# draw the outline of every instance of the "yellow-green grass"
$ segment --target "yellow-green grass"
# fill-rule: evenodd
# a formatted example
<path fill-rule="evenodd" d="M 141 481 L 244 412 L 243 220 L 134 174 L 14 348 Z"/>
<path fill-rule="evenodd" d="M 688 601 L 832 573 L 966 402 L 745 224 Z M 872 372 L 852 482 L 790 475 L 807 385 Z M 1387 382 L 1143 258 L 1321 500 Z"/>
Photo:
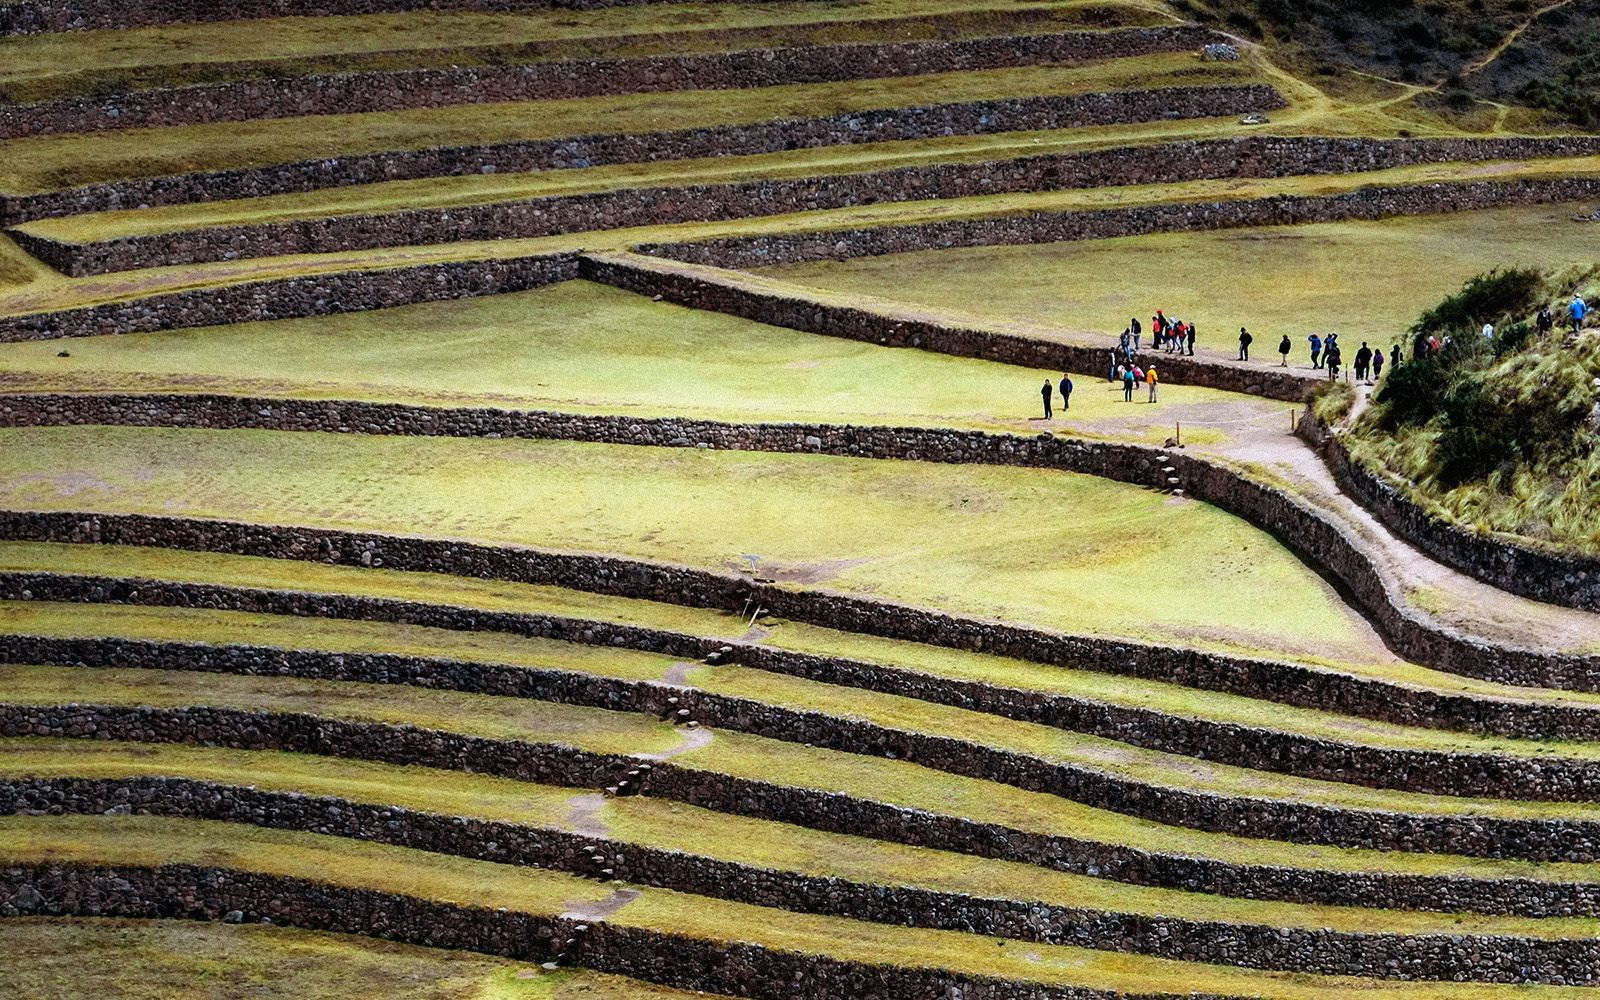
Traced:
<path fill-rule="evenodd" d="M 685 308 L 596 284 L 576 280 L 535 291 L 328 317 L 78 339 L 62 359 L 57 341 L 0 344 L 0 391 L 226 393 L 284 399 L 344 399 L 432 406 L 479 406 L 648 417 L 688 417 L 712 420 L 952 427 L 1027 433 L 1048 427 L 1082 435 L 1126 438 L 1160 444 L 1182 420 L 1189 443 L 1228 439 L 1230 431 L 1257 418 L 1281 418 L 1282 406 L 1251 397 L 1192 386 L 1170 384 L 1158 406 L 1130 405 L 1101 379 L 1078 376 L 1072 406 L 1047 425 L 1038 418 L 1040 380 L 1059 381 L 1060 373 L 801 333 L 723 314 Z"/>
<path fill-rule="evenodd" d="M 223 785 L 246 785 L 262 792 L 334 797 L 353 803 L 605 836 L 621 844 L 652 848 L 815 878 L 830 878 L 991 899 L 1015 900 L 1204 922 L 1400 935 L 1477 934 L 1542 939 L 1581 939 L 1594 935 L 1593 918 L 1527 918 L 1298 904 L 1244 899 L 1118 883 L 1021 864 L 820 831 L 758 819 L 729 815 L 647 796 L 603 799 L 582 791 L 430 769 L 328 759 L 281 752 L 239 751 L 147 744 L 38 740 L 0 740 L 0 778 L 120 780 L 170 776 Z"/>
<path fill-rule="evenodd" d="M 626 6 L 577 11 L 564 9 L 501 13 L 416 11 L 343 17 L 264 19 L 166 25 L 117 31 L 21 36 L 0 40 L 0 85 L 10 102 L 23 103 L 86 93 L 109 93 L 267 77 L 282 78 L 305 74 L 654 56 L 841 43 L 979 37 L 1171 23 L 1172 17 L 1139 5 L 1077 0 L 1003 5 L 962 0 L 824 0 L 802 4 L 698 4 L 676 14 Z"/>
<path fill-rule="evenodd" d="M 510 202 L 531 198 L 562 197 L 644 187 L 673 187 L 862 172 L 891 164 L 869 160 L 876 152 L 871 147 L 841 146 L 744 156 L 638 164 L 628 163 L 573 170 L 426 178 L 190 205 L 111 211 L 26 222 L 14 228 L 21 233 L 65 243 L 88 243 L 209 228 L 265 224 Z M 1545 160 L 1431 164 L 1352 174 L 1214 180 L 1028 192 L 878 204 L 803 214 L 812 231 L 831 229 L 830 222 L 859 213 L 853 226 L 887 225 L 1186 202 L 1248 199 L 1282 195 L 1328 196 L 1371 186 L 1491 180 L 1543 179 L 1600 174 L 1600 157 L 1574 157 Z"/>
<path fill-rule="evenodd" d="M 256 166 L 332 156 L 530 141 L 596 134 L 628 134 L 735 125 L 925 105 L 1081 94 L 1153 87 L 1261 82 L 1264 78 L 1253 63 L 1198 63 L 1189 54 L 1158 54 L 1145 57 L 1067 66 L 1043 65 L 718 91 L 683 91 L 316 116 L 314 126 L 303 117 L 20 138 L 1 143 L 0 192 L 22 195 L 114 180 Z M 1202 127 L 1234 132 L 1247 130 L 1231 117 L 1199 123 L 1190 121 L 934 139 L 881 145 L 885 149 L 990 149 L 1022 152 L 1172 136 Z"/>
<path fill-rule="evenodd" d="M 314 715 L 318 718 L 422 727 L 466 736 L 572 746 L 596 753 L 670 756 L 675 763 L 743 777 L 811 787 L 819 776 L 805 756 L 764 738 L 719 729 L 694 738 L 645 716 L 513 698 L 360 683 L 138 669 L 0 665 L 4 703 L 23 706 L 95 705 L 168 708 L 197 707 Z M 897 730 L 948 740 L 964 740 L 1052 764 L 1095 772 L 1148 787 L 1245 800 L 1424 817 L 1508 820 L 1600 822 L 1600 803 L 1507 800 L 1443 796 L 1369 788 L 1270 773 L 1135 748 L 1107 740 L 915 701 L 842 688 L 819 694 L 820 685 L 771 675 L 761 700 L 786 707 L 817 710 L 835 718 L 856 718 Z M 942 785 L 946 772 L 924 769 L 923 779 Z"/>
<path fill-rule="evenodd" d="M 7 991 L 12 1000 L 235 1000 L 315 1000 L 371 992 L 390 1000 L 683 1000 L 704 994 L 681 992 L 636 980 L 571 969 L 546 971 L 533 964 L 466 952 L 399 944 L 378 939 L 257 924 L 229 926 L 177 920 L 155 921 L 49 918 L 0 919 L 0 951 L 6 955 Z"/>
<path fill-rule="evenodd" d="M 1364 339 L 1384 348 L 1405 340 L 1405 331 L 1422 311 L 1472 275 L 1498 267 L 1554 267 L 1594 262 L 1593 246 L 1570 220 L 1578 205 L 1512 207 L 1451 215 L 1148 236 L 1038 246 L 965 248 L 767 268 L 774 277 L 842 292 L 876 293 L 888 286 L 907 301 L 960 311 L 975 321 L 1065 325 L 1119 332 L 1133 315 L 1147 319 L 1156 309 L 1200 323 L 1199 347 L 1232 357 L 1241 324 L 1254 332 L 1253 356 L 1276 362 L 1278 338 L 1290 334 L 1295 364 L 1309 368 L 1307 333 L 1334 331 L 1351 350 Z"/>
<path fill-rule="evenodd" d="M 798 710 L 869 720 L 888 727 L 924 731 L 935 727 L 973 740 L 989 726 L 996 742 L 1009 740 L 1028 753 L 1048 752 L 1060 737 L 1048 727 L 1007 723 L 959 709 L 729 665 L 674 671 L 675 657 L 495 633 L 468 632 L 386 623 L 144 606 L 63 604 L 0 601 L 0 632 L 58 638 L 105 637 L 224 646 L 238 644 L 339 654 L 383 654 L 481 662 L 560 671 L 631 681 L 668 681 L 715 693 Z M 1514 760 L 1554 756 L 1590 761 L 1600 757 L 1600 744 L 1480 736 L 1406 726 L 1156 682 L 928 648 L 914 665 L 894 667 L 949 680 L 1000 683 L 1011 690 L 1048 692 L 1177 717 L 1245 727 L 1362 748 L 1492 755 Z M 1078 749 L 1109 750 L 1104 740 L 1073 740 Z M 825 644 L 820 652 L 833 653 L 837 648 Z"/>
<path fill-rule="evenodd" d="M 265 431 L 201 431 L 97 427 L 11 429 L 0 434 L 11 474 L 0 487 L 0 506 L 16 509 L 137 513 L 409 534 L 615 555 L 724 571 L 748 566 L 783 582 L 1056 628 L 1261 655 L 1359 657 L 1382 647 L 1376 632 L 1323 580 L 1269 535 L 1218 509 L 1089 476 L 1032 469 L 542 441 L 376 437 Z"/>
<path fill-rule="evenodd" d="M 1579 864 L 1530 862 L 1303 845 L 1206 832 L 1144 820 L 1050 795 L 932 770 L 902 761 L 802 746 L 729 731 L 717 731 L 710 747 L 674 751 L 672 760 L 705 770 L 788 787 L 817 790 L 1054 837 L 1079 838 L 1158 854 L 1214 859 L 1230 865 L 1261 865 L 1355 873 L 1367 871 L 1484 879 L 1522 878 L 1579 882 L 1594 881 L 1591 867 Z M 48 690 L 44 668 L 28 668 L 35 691 L 83 703 L 102 701 L 112 693 L 106 682 L 117 675 L 103 670 L 87 675 L 54 671 L 55 687 Z M 164 680 L 170 690 L 191 692 L 193 705 L 235 695 L 234 689 L 211 686 L 210 680 L 233 681 L 225 677 L 166 674 Z M 123 671 L 145 681 L 144 693 L 154 689 L 155 672 Z M 478 730 L 483 723 L 474 716 L 464 716 L 458 729 Z M 299 705 L 328 711 L 321 701 L 309 706 L 303 697 Z M 286 691 L 281 678 L 270 690 Z"/>
<path fill-rule="evenodd" d="M 228 824 L 135 817 L 11 817 L 0 820 L 0 852 L 9 862 L 150 865 L 173 863 L 213 866 L 480 907 L 505 907 L 536 914 L 589 913 L 610 899 L 617 906 L 602 918 L 608 925 L 674 932 L 708 942 L 743 943 L 801 955 L 826 955 L 847 962 L 946 970 L 959 974 L 1140 994 L 1249 996 L 1285 1000 L 1362 996 L 1450 999 L 1524 997 L 1577 1000 L 1590 992 L 1582 988 L 1422 982 L 1414 983 L 1260 972 L 1052 945 L 1013 945 L 957 932 L 915 930 L 828 917 L 811 916 L 647 888 L 626 901 L 612 900 L 612 888 L 564 875 L 294 832 L 265 830 Z"/>
<path fill-rule="evenodd" d="M 47 572 L 392 598 L 494 611 L 542 612 L 577 618 L 633 624 L 713 638 L 744 637 L 747 622 L 727 613 L 550 587 L 427 574 L 153 548 L 49 543 L 0 543 L 0 571 Z M 767 617 L 749 639 L 778 648 L 865 660 L 953 677 L 975 678 L 1006 686 L 1080 692 L 1106 700 L 1141 688 L 1120 676 L 1078 678 L 1075 671 L 994 656 L 834 630 Z M 1381 680 L 1409 689 L 1513 703 L 1600 707 L 1600 694 L 1508 685 L 1424 668 L 1381 651 L 1367 659 L 1307 659 L 1301 665 Z"/>

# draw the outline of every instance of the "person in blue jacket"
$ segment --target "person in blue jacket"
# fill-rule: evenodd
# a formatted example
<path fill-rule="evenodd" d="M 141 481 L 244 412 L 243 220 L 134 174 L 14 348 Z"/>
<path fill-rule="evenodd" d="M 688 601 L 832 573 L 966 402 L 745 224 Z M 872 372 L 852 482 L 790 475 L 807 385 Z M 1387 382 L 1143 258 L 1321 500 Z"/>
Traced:
<path fill-rule="evenodd" d="M 1062 407 L 1064 411 L 1070 410 L 1070 399 L 1073 388 L 1073 384 L 1068 374 L 1064 374 L 1059 384 L 1059 388 L 1063 403 Z"/>
<path fill-rule="evenodd" d="M 1308 339 L 1310 347 L 1311 365 L 1314 369 L 1320 367 L 1319 359 L 1322 351 L 1322 341 L 1318 334 L 1314 332 L 1309 335 Z"/>
<path fill-rule="evenodd" d="M 1569 317 L 1575 334 L 1581 332 L 1589 309 L 1581 295 L 1575 295 L 1569 307 Z"/>

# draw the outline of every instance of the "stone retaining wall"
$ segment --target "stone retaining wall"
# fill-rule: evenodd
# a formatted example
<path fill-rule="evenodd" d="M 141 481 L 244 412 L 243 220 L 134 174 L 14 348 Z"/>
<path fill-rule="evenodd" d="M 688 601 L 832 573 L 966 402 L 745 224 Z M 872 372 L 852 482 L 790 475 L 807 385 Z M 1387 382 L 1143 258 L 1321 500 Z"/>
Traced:
<path fill-rule="evenodd" d="M 577 168 L 616 163 L 760 154 L 803 148 L 1141 122 L 1159 119 L 1217 117 L 1282 107 L 1282 97 L 1267 86 L 1187 86 L 1143 90 L 1025 97 L 848 112 L 835 115 L 668 131 L 584 135 L 483 145 L 383 151 L 264 166 L 122 180 L 45 193 L 0 198 L 0 225 L 8 226 L 32 219 L 152 206 L 259 197 L 352 185 L 441 176 Z M 1130 152 L 1107 151 L 1062 158 L 1064 167 L 1087 185 L 1099 184 L 1101 173 L 1132 157 Z M 1150 174 L 1219 170 L 1209 159 L 1179 154 L 1193 144 L 1183 143 L 1169 156 L 1147 153 L 1138 158 Z M 1524 140 L 1529 156 L 1579 154 L 1537 152 L 1582 140 Z"/>
<path fill-rule="evenodd" d="M 820 301 L 807 297 L 808 288 L 778 289 L 763 282 L 752 282 L 741 273 L 623 253 L 583 255 L 579 262 L 579 277 L 693 308 L 724 313 L 769 325 L 893 347 L 912 348 L 1033 368 L 1105 377 L 1113 342 L 1109 336 L 1101 346 L 1066 343 Z M 1200 386 L 1294 402 L 1302 401 L 1319 379 L 1293 370 L 1150 352 L 1168 384 Z"/>
<path fill-rule="evenodd" d="M 1592 801 L 1600 787 L 1600 763 L 1552 755 L 1535 758 L 1484 752 L 1395 749 L 1305 736 L 1272 728 L 1214 721 L 1060 695 L 942 679 L 846 660 L 831 673 L 865 682 L 853 686 L 941 704 L 965 701 L 963 708 L 1111 740 L 1160 752 L 1320 780 L 1439 795 L 1550 801 Z M 676 708 L 709 725 L 792 742 L 924 762 L 929 739 L 917 733 L 835 718 L 826 713 L 793 710 L 673 683 L 625 680 L 559 669 L 539 669 L 459 659 L 104 638 L 53 639 L 26 635 L 0 635 L 0 663 L 112 666 L 290 676 L 451 689 L 666 716 Z M 625 646 L 630 633 L 653 633 L 641 640 L 647 648 L 716 647 L 716 642 L 640 629 L 603 629 Z M 594 632 L 593 624 L 550 618 L 539 632 Z M 768 658 L 785 660 L 778 672 L 809 677 L 809 664 L 778 651 Z M 736 657 L 750 651 L 751 646 L 735 647 Z M 967 755 L 980 757 L 985 751 L 974 746 Z"/>
<path fill-rule="evenodd" d="M 1557 941 L 1465 935 L 1368 934 L 1196 920 L 1067 906 L 1028 899 L 989 898 L 892 884 L 885 885 L 755 866 L 542 826 L 428 812 L 319 795 L 293 794 L 177 777 L 132 777 L 119 779 L 21 778 L 0 782 L 0 813 L 97 815 L 110 812 L 231 822 L 351 838 L 499 863 L 548 868 L 595 878 L 601 866 L 622 881 L 791 911 L 1045 943 L 1274 970 L 1412 980 L 1592 982 L 1600 954 L 1600 940 Z"/>
<path fill-rule="evenodd" d="M 1582 200 L 1600 195 L 1600 178 L 1570 177 L 1553 179 L 1462 182 L 1369 187 L 1334 196 L 1279 196 L 1211 202 L 1173 202 L 1124 208 L 1021 214 L 789 235 L 759 235 L 637 246 L 639 252 L 687 262 L 739 269 L 821 260 L 835 260 L 960 247 L 1036 244 L 1211 229 L 1285 225 L 1470 211 L 1515 205 Z"/>
<path fill-rule="evenodd" d="M 8 342 L 129 333 L 195 326 L 220 325 L 362 311 L 428 302 L 522 291 L 577 277 L 576 254 L 552 254 L 535 256 L 437 263 L 378 270 L 357 270 L 265 280 L 166 293 L 83 308 L 37 313 L 0 319 L 0 343 Z"/>
<path fill-rule="evenodd" d="M 204 227 L 78 243 L 57 241 L 16 229 L 9 234 L 23 249 L 61 271 L 76 276 L 186 263 L 506 238 L 523 238 L 831 209 L 865 204 L 919 201 L 1076 188 L 1101 180 L 1117 183 L 1116 168 L 1104 163 L 1091 171 L 1081 170 L 1083 153 L 972 163 L 929 164 L 881 171 L 717 184 L 622 189 L 481 204 L 304 219 L 286 222 Z M 1374 188 L 1338 196 L 1277 197 L 1197 204 L 1184 202 L 1114 209 L 1079 210 L 854 231 L 870 246 L 878 233 L 995 226 L 1012 227 L 1013 236 L 997 242 L 1047 242 L 1274 223 L 1285 212 L 1293 223 L 1462 210 L 1512 203 L 1571 200 L 1600 192 L 1600 179 Z M 1254 167 L 1209 161 L 1214 167 L 1174 167 L 1174 176 L 1277 176 L 1318 170 L 1298 170 L 1292 157 L 1256 159 Z M 1107 161 L 1122 161 L 1127 178 L 1150 175 L 1149 159 L 1162 154 L 1135 149 L 1103 154 Z M 807 242 L 818 237 L 754 237 L 714 241 L 723 246 L 774 239 Z M 1332 170 L 1341 170 L 1349 160 L 1333 154 L 1323 162 Z"/>
<path fill-rule="evenodd" d="M 1318 451 L 1342 487 L 1395 533 L 1439 561 L 1496 588 L 1544 602 L 1591 611 L 1600 611 L 1600 558 L 1538 550 L 1508 540 L 1504 535 L 1475 535 L 1434 516 L 1379 475 L 1352 458 L 1340 436 L 1327 432 L 1309 413 L 1300 423 L 1301 435 Z"/>
<path fill-rule="evenodd" d="M 1412 608 L 1366 555 L 1365 544 L 1326 514 L 1287 494 L 1208 460 L 1132 445 L 1045 436 L 1030 437 L 937 429 L 816 425 L 742 425 L 703 421 L 419 407 L 340 401 L 272 401 L 228 397 L 12 396 L 0 413 L 6 423 L 30 425 L 91 422 L 407 434 L 500 434 L 624 444 L 830 454 L 846 457 L 1051 468 L 1163 489 L 1166 467 L 1174 468 L 1188 495 L 1212 503 L 1268 531 L 1339 580 L 1403 655 L 1434 668 L 1522 686 L 1600 690 L 1600 657 L 1567 655 L 1496 645 L 1463 633 Z M 0 513 L 0 537 L 66 541 L 95 540 L 341 562 L 383 559 L 392 567 L 540 583 L 732 610 L 754 599 L 777 615 L 840 629 L 1049 662 L 1075 663 L 1080 641 L 1034 628 L 974 620 L 888 603 L 759 583 L 735 576 L 617 559 L 345 532 L 128 515 Z"/>
<path fill-rule="evenodd" d="M 542 62 L 519 65 L 376 71 L 253 80 L 139 91 L 103 98 L 76 98 L 32 104 L 0 106 L 0 139 L 60 133 L 442 107 L 456 105 L 698 89 L 744 88 L 942 73 L 955 69 L 993 69 L 1197 50 L 1218 36 L 1198 26 L 1187 25 L 933 41 L 856 43 L 625 58 Z"/>
<path fill-rule="evenodd" d="M 539 783 L 595 787 L 609 786 L 642 762 L 652 765 L 643 793 L 721 811 L 792 823 L 797 811 L 815 807 L 812 792 L 638 755 L 601 755 L 552 744 L 304 714 L 201 707 L 154 707 L 81 704 L 37 706 L 0 704 L 0 736 L 64 737 L 138 742 L 193 743 L 244 749 L 279 750 L 475 772 Z M 1430 814 L 1327 807 L 1296 800 L 1252 798 L 1148 784 L 1107 774 L 1094 774 L 963 741 L 933 737 L 904 738 L 868 724 L 813 716 L 838 750 L 901 759 L 908 753 L 916 764 L 945 772 L 1051 795 L 1167 825 L 1304 844 L 1526 860 L 1588 862 L 1600 857 L 1600 823 L 1563 817 L 1511 820 L 1474 813 Z M 793 722 L 762 706 L 752 709 L 751 729 L 762 715 L 779 731 Z"/>
<path fill-rule="evenodd" d="M 169 24 L 290 17 L 350 16 L 411 11 L 472 11 L 490 12 L 556 9 L 589 9 L 657 3 L 680 2 L 684 0 L 245 0 L 223 4 L 190 0 L 10 0 L 0 4 L 0 36 L 51 33 L 81 30 L 118 30 Z"/>

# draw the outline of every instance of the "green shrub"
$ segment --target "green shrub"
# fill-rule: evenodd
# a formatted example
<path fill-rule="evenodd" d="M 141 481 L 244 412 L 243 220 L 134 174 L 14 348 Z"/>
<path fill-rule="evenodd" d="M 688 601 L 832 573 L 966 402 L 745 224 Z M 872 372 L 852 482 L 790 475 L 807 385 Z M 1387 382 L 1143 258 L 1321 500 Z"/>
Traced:
<path fill-rule="evenodd" d="M 1505 271 L 1495 270 L 1471 278 L 1462 289 L 1422 315 L 1410 330 L 1417 335 L 1457 336 L 1478 330 L 1486 323 L 1502 324 L 1531 315 L 1547 297 L 1547 289 L 1543 275 L 1534 269 L 1514 269 Z"/>

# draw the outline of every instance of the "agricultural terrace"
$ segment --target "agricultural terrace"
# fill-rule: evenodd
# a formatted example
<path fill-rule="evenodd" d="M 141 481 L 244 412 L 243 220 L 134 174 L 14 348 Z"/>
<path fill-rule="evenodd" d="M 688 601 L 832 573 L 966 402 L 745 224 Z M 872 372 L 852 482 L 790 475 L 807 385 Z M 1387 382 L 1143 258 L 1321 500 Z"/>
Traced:
<path fill-rule="evenodd" d="M 1523 335 L 1538 306 L 1592 293 L 1600 150 L 1568 88 L 1524 93 L 1515 67 L 1573 11 L 1429 7 L 1400 35 L 1362 13 L 1346 51 L 1308 59 L 1270 10 L 1154 0 L 835 0 L 602 4 L 265 0 L 209 9 L 147 0 L 0 1 L 0 938 L 10 996 L 325 999 L 361 990 L 410 1000 L 1226 998 L 1230 1000 L 1587 1000 L 1600 986 L 1600 593 L 1583 503 L 1539 504 L 1582 477 L 1583 457 L 1507 466 L 1443 491 L 1429 456 L 1459 448 L 1462 386 L 1568 385 L 1555 412 L 1582 423 L 1589 399 L 1564 360 L 1594 358 L 1592 320 L 1566 334 Z M 1349 367 L 1362 340 L 1388 346 L 1510 270 L 1526 295 L 1494 313 L 1501 339 L 1443 357 L 1439 412 L 1417 409 L 1419 367 L 1362 379 Z M 1199 326 L 1193 355 L 1151 344 L 1155 310 Z M 1338 333 L 1347 353 L 1330 373 L 1307 355 L 1308 333 Z M 1130 317 L 1147 323 L 1138 349 L 1115 356 Z"/>

